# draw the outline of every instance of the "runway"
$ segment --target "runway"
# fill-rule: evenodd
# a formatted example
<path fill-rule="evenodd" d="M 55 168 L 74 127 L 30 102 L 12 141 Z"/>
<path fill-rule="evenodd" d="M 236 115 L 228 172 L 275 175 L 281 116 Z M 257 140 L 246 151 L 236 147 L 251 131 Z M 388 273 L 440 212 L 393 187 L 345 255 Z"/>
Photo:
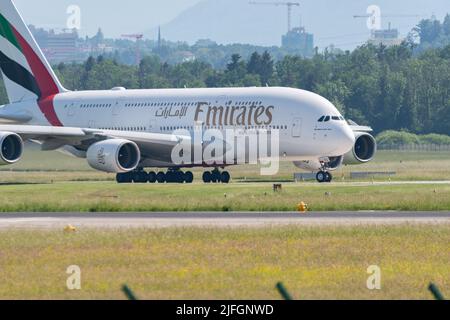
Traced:
<path fill-rule="evenodd" d="M 121 213 L 10 213 L 0 214 L 0 230 L 17 229 L 60 229 L 66 226 L 71 225 L 77 228 L 92 228 L 105 229 L 128 228 L 157 228 L 180 227 L 248 227 L 283 226 L 289 225 L 322 226 L 388 225 L 409 224 L 450 224 L 450 212 L 380 212 L 359 212 L 310 212 L 306 213 L 290 212 L 207 212 L 200 213 L 196 212 Z"/>

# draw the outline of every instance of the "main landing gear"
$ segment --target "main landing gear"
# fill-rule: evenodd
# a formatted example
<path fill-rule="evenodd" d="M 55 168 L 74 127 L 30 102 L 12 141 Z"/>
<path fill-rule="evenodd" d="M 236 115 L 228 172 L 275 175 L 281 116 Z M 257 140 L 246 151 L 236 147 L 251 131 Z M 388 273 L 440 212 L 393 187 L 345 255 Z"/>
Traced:
<path fill-rule="evenodd" d="M 180 170 L 170 170 L 166 172 L 150 172 L 148 173 L 141 169 L 126 173 L 119 173 L 116 177 L 116 181 L 121 184 L 126 183 L 176 183 L 192 183 L 194 179 L 193 173 L 189 171 L 187 172 L 183 172 Z"/>
<path fill-rule="evenodd" d="M 227 184 L 230 182 L 231 178 L 230 174 L 226 171 L 220 172 L 219 169 L 215 169 L 211 172 L 207 171 L 203 173 L 203 182 L 206 183 L 222 183 Z"/>
<path fill-rule="evenodd" d="M 157 183 L 161 184 L 166 183 L 177 183 L 181 184 L 185 183 L 189 184 L 193 183 L 194 179 L 193 173 L 189 171 L 185 172 L 178 169 L 170 169 L 166 172 L 147 172 L 142 169 L 140 169 L 127 173 L 121 173 L 116 175 L 116 181 L 120 184 L 127 184 L 134 183 L 138 184 L 153 183 Z M 219 183 L 228 184 L 231 179 L 229 172 L 225 171 L 221 172 L 217 168 L 212 171 L 206 171 L 203 175 L 203 182 L 208 184 L 213 183 Z"/>
<path fill-rule="evenodd" d="M 185 183 L 189 184 L 193 183 L 194 177 L 192 172 L 188 171 L 189 172 L 184 172 L 180 170 L 169 170 L 168 172 L 164 173 L 165 172 L 152 173 L 148 174 L 153 178 L 149 181 L 152 183 L 158 182 L 159 183 Z"/>
<path fill-rule="evenodd" d="M 316 176 L 317 181 L 320 183 L 328 183 L 332 182 L 333 177 L 332 174 L 327 171 L 319 171 Z"/>

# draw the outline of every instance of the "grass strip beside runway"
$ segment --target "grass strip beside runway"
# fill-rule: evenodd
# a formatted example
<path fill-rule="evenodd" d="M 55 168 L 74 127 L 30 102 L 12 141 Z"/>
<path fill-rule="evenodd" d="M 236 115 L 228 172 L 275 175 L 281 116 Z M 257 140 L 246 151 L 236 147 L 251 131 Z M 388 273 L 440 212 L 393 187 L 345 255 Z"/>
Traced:
<path fill-rule="evenodd" d="M 271 183 L 247 183 L 224 185 L 205 185 L 201 184 L 185 185 L 118 185 L 112 182 L 76 182 L 70 183 L 59 183 L 39 185 L 0 185 L 0 212 L 143 212 L 176 211 L 295 211 L 301 201 L 306 202 L 312 211 L 400 210 L 405 211 L 437 211 L 450 210 L 450 184 L 440 184 L 370 185 L 355 185 L 337 184 L 329 185 L 307 184 L 284 184 L 282 192 L 273 192 Z"/>
<path fill-rule="evenodd" d="M 193 228 L 154 230 L 78 230 L 74 233 L 65 233 L 61 230 L 47 231 L 0 231 L 0 299 L 123 299 L 122 286 L 126 282 L 141 299 L 280 299 L 274 285 L 281 280 L 286 285 L 293 296 L 298 299 L 433 299 L 426 287 L 431 282 L 437 283 L 445 295 L 445 288 L 450 288 L 450 277 L 448 247 L 450 240 L 450 226 L 406 226 L 392 227 L 327 227 L 319 228 L 297 227 L 285 227 L 250 229 L 197 229 Z M 74 264 L 81 268 L 81 290 L 69 291 L 66 287 L 67 267 Z M 368 277 L 367 268 L 371 265 L 378 265 L 381 269 L 381 290 L 367 290 L 366 283 Z"/>

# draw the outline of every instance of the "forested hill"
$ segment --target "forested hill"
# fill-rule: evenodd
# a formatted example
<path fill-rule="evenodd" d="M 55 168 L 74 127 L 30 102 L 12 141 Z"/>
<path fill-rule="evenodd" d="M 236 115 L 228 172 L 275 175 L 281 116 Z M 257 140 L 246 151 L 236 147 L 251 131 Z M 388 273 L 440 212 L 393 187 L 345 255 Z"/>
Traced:
<path fill-rule="evenodd" d="M 321 53 L 311 59 L 289 56 L 275 63 L 269 53 L 261 54 L 256 53 L 247 61 L 243 61 L 239 55 L 234 55 L 225 70 L 215 70 L 208 64 L 196 61 L 175 65 L 169 65 L 160 61 L 156 56 L 144 58 L 139 67 L 121 65 L 114 61 L 102 58 L 90 58 L 83 64 L 73 65 L 60 64 L 55 69 L 66 87 L 73 90 L 94 89 L 109 89 L 116 86 L 124 86 L 128 88 L 207 87 L 238 86 L 283 86 L 301 88 L 321 94 L 330 100 L 349 118 L 361 123 L 370 125 L 378 132 L 390 129 L 403 129 L 416 133 L 438 133 L 450 135 L 450 45 L 439 49 L 429 49 L 418 55 L 413 55 L 413 50 L 408 44 L 389 48 L 366 45 L 353 51 L 340 54 Z M 2 104 L 8 101 L 2 84 L 0 96 Z"/>

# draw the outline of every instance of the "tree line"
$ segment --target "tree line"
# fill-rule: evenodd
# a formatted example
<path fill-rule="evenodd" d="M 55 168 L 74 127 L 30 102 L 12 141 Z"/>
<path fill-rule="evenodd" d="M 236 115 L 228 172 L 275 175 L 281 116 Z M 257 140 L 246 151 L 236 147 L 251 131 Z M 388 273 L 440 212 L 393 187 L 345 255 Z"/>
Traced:
<path fill-rule="evenodd" d="M 296 56 L 287 56 L 276 62 L 268 52 L 261 53 L 254 52 L 246 61 L 237 54 L 232 55 L 224 69 L 215 69 L 209 64 L 198 60 L 172 65 L 160 60 L 157 56 L 145 56 L 138 67 L 120 64 L 116 60 L 102 57 L 90 58 L 83 64 L 66 64 L 62 63 L 55 67 L 55 71 L 67 88 L 73 90 L 94 90 L 109 89 L 116 86 L 123 86 L 131 89 L 144 88 L 176 88 L 258 86 L 281 86 L 299 88 L 315 92 L 329 99 L 346 117 L 359 123 L 372 126 L 377 133 L 387 130 L 403 130 L 418 134 L 438 133 L 450 135 L 450 45 L 442 48 L 430 48 L 417 55 L 414 54 L 415 47 L 406 43 L 399 46 L 388 47 L 382 46 L 364 45 L 351 52 L 335 53 L 326 51 L 308 59 Z M 0 100 L 2 104 L 7 103 L 7 98 L 2 82 L 0 88 Z"/>
<path fill-rule="evenodd" d="M 408 37 L 408 42 L 418 43 L 416 50 L 416 52 L 422 52 L 430 48 L 437 48 L 442 47 L 450 43 L 450 16 L 448 13 L 442 22 L 434 18 L 421 20 L 417 26 L 412 30 Z"/>

